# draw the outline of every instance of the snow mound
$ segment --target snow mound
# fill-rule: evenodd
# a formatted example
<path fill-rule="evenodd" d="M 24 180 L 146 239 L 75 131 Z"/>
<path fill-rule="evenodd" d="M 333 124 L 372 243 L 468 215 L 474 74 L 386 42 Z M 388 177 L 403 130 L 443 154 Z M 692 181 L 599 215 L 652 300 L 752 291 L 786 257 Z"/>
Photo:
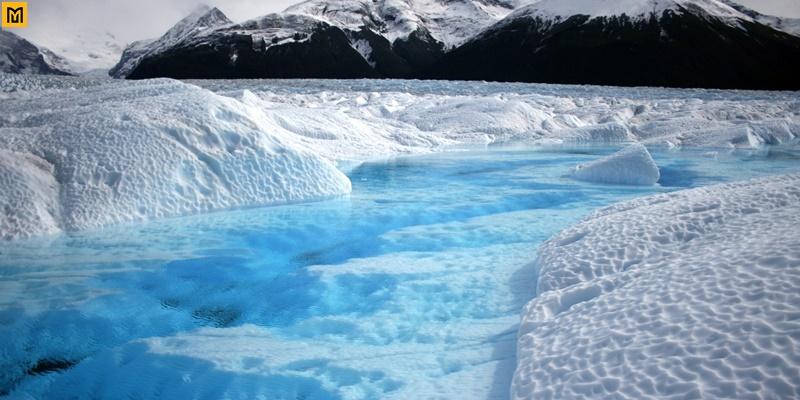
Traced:
<path fill-rule="evenodd" d="M 169 80 L 156 80 L 126 85 L 102 85 L 79 91 L 61 91 L 52 95 L 44 108 L 40 97 L 19 96 L 3 102 L 15 117 L 0 129 L 0 167 L 4 190 L 0 201 L 7 205 L 0 213 L 4 238 L 24 237 L 63 230 L 77 230 L 124 222 L 204 212 L 213 210 L 307 200 L 344 194 L 350 192 L 350 182 L 330 161 L 313 153 L 295 139 L 295 135 L 264 118 L 261 111 L 232 98 L 219 96 L 198 87 Z"/>
<path fill-rule="evenodd" d="M 614 154 L 589 163 L 577 166 L 573 172 L 572 177 L 579 180 L 596 183 L 630 185 L 648 186 L 653 185 L 660 179 L 660 173 L 658 167 L 645 146 L 641 144 L 634 144 Z"/>
<path fill-rule="evenodd" d="M 653 196 L 622 203 L 598 211 L 579 224 L 553 237 L 540 248 L 538 296 L 524 308 L 518 342 L 518 364 L 512 387 L 512 399 L 592 398 L 792 398 L 800 395 L 798 382 L 800 333 L 797 317 L 800 313 L 800 237 L 796 234 L 800 218 L 800 175 L 794 174 Z"/>

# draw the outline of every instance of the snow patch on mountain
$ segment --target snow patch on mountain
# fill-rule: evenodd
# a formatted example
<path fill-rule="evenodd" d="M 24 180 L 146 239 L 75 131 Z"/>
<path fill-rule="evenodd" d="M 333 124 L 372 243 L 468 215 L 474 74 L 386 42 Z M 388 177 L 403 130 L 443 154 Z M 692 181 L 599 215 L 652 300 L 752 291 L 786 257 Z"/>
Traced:
<path fill-rule="evenodd" d="M 770 15 L 766 15 L 747 7 L 732 0 L 719 0 L 727 5 L 748 16 L 754 20 L 765 25 L 767 25 L 777 30 L 785 32 L 796 36 L 800 36 L 800 18 L 793 18 L 779 17 Z"/>
<path fill-rule="evenodd" d="M 331 25 L 356 31 L 364 26 L 383 36 L 392 44 L 399 39 L 407 39 L 411 33 L 420 30 L 429 32 L 433 38 L 443 43 L 446 49 L 460 45 L 486 27 L 507 15 L 513 8 L 513 2 L 508 0 L 457 0 L 453 1 L 439 0 L 382 0 L 372 1 L 332 0 L 309 0 L 286 9 L 283 13 L 312 15 L 325 21 Z"/>
<path fill-rule="evenodd" d="M 252 40 L 253 46 L 265 50 L 272 46 L 290 43 L 300 43 L 306 41 L 311 35 L 316 27 L 324 22 L 316 18 L 302 15 L 269 14 L 264 16 L 256 18 L 240 23 L 224 27 L 224 33 L 231 34 L 249 35 Z"/>
<path fill-rule="evenodd" d="M 715 17 L 722 18 L 752 20 L 748 16 L 728 5 L 716 0 L 538 0 L 517 10 L 509 16 L 511 19 L 526 16 L 540 17 L 544 19 L 555 19 L 564 20 L 572 16 L 579 15 L 589 16 L 591 18 L 608 17 L 625 15 L 631 18 L 648 18 L 652 16 L 659 16 L 668 10 L 678 11 L 682 10 L 701 11 Z"/>
<path fill-rule="evenodd" d="M 368 41 L 361 39 L 363 40 L 358 40 L 352 43 L 352 46 L 373 68 L 377 65 L 372 58 L 372 48 Z"/>

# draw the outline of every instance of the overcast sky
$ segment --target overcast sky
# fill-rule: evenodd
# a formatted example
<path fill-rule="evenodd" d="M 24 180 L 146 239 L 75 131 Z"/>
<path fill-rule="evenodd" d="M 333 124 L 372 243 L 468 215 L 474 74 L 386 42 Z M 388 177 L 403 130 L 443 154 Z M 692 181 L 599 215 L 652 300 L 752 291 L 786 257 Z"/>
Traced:
<path fill-rule="evenodd" d="M 232 21 L 240 21 L 273 12 L 281 11 L 299 0 L 138 0 L 134 1 L 94 0 L 28 0 L 30 11 L 29 27 L 15 32 L 37 43 L 55 48 L 69 46 L 69 41 L 74 41 L 77 34 L 100 34 L 108 32 L 114 35 L 120 43 L 127 43 L 135 40 L 160 36 L 170 27 L 199 4 L 203 3 L 219 7 Z M 742 3 L 763 13 L 783 16 L 800 17 L 800 0 L 738 0 Z"/>

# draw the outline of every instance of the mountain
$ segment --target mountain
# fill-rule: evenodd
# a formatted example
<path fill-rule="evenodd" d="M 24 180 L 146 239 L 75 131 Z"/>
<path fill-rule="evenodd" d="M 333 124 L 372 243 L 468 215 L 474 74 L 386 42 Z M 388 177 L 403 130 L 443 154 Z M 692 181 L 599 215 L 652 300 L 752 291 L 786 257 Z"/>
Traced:
<path fill-rule="evenodd" d="M 119 78 L 130 76 L 142 60 L 155 58 L 163 53 L 167 53 L 174 47 L 187 40 L 201 38 L 217 27 L 233 24 L 220 10 L 204 5 L 200 5 L 187 16 L 177 23 L 158 39 L 142 40 L 134 42 L 127 46 L 123 52 L 119 62 L 109 71 L 109 75 Z"/>
<path fill-rule="evenodd" d="M 231 23 L 219 10 L 206 8 L 204 12 L 216 14 L 218 20 L 226 22 L 206 29 L 195 30 L 174 40 L 165 41 L 163 37 L 155 42 L 139 44 L 128 49 L 112 72 L 114 77 L 143 78 L 165 76 L 179 78 L 220 78 L 224 77 L 257 78 L 344 78 L 413 77 L 417 71 L 431 66 L 449 50 L 459 45 L 512 11 L 511 0 L 312 0 L 291 7 L 279 14 L 271 14 L 237 24 Z M 195 13 L 175 26 L 192 26 L 200 13 Z"/>
<path fill-rule="evenodd" d="M 65 60 L 54 53 L 44 48 L 39 47 L 13 33 L 4 30 L 0 32 L 0 72 L 27 74 L 42 74 L 71 75 L 66 68 L 67 64 Z"/>
<path fill-rule="evenodd" d="M 489 25 L 510 13 L 514 7 L 513 0 L 378 0 L 374 1 L 332 0 L 309 0 L 288 8 L 283 14 L 298 14 L 316 16 L 329 24 L 345 30 L 356 31 L 366 28 L 393 44 L 398 40 L 406 40 L 415 33 L 421 36 L 429 37 L 442 45 L 446 51 L 463 43 Z"/>
<path fill-rule="evenodd" d="M 427 78 L 637 86 L 695 87 L 757 89 L 800 89 L 800 38 L 778 30 L 723 2 L 711 0 L 541 0 L 516 10 L 508 16 L 447 55 L 424 74 Z"/>
<path fill-rule="evenodd" d="M 74 73 L 82 74 L 92 71 L 102 70 L 106 71 L 118 62 L 125 45 L 124 41 L 118 38 L 113 34 L 98 26 L 89 25 L 83 26 L 73 24 L 58 27 L 58 34 L 43 29 L 25 30 L 21 32 L 26 39 L 34 43 L 46 43 L 48 49 L 54 54 L 66 61 L 64 67 Z"/>
<path fill-rule="evenodd" d="M 800 18 L 785 18 L 767 15 L 762 14 L 756 11 L 742 5 L 731 0 L 719 0 L 727 5 L 763 24 L 770 26 L 775 29 L 791 34 L 795 36 L 800 36 Z"/>
<path fill-rule="evenodd" d="M 792 20 L 766 16 L 726 0 L 534 0 L 517 7 L 520 0 L 308 0 L 281 12 L 234 24 L 219 9 L 202 6 L 159 39 L 134 43 L 126 49 L 119 64 L 111 71 L 112 76 L 134 79 L 158 77 L 189 78 L 421 78 L 619 85 L 769 89 L 800 89 L 800 37 L 791 34 L 795 26 Z"/>

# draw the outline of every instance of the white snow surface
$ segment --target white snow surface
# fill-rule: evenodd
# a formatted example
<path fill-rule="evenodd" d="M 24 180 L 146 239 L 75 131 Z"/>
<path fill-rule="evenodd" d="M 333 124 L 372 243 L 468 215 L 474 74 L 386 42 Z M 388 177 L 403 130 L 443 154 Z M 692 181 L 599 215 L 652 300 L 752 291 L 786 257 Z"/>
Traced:
<path fill-rule="evenodd" d="M 543 85 L 390 81 L 200 81 L 188 84 L 167 79 L 137 82 L 69 77 L 49 77 L 0 74 L 0 149 L 6 152 L 0 161 L 7 176 L 5 204 L 22 204 L 26 206 L 2 208 L 3 228 L 4 238 L 16 238 L 223 209 L 316 199 L 350 192 L 350 182 L 341 172 L 364 161 L 395 156 L 493 144 L 642 143 L 652 146 L 728 149 L 796 144 L 800 129 L 800 102 L 795 93 L 616 88 Z"/>
<path fill-rule="evenodd" d="M 575 15 L 586 15 L 592 18 L 607 17 L 625 15 L 632 18 L 648 18 L 652 15 L 659 16 L 666 10 L 673 10 L 678 11 L 682 9 L 693 10 L 700 10 L 710 16 L 726 19 L 739 19 L 753 21 L 750 17 L 728 5 L 718 0 L 539 0 L 518 9 L 507 18 L 512 19 L 527 16 L 540 17 L 544 19 L 566 19 Z"/>
<path fill-rule="evenodd" d="M 637 143 L 618 152 L 598 160 L 577 166 L 573 172 L 572 177 L 579 180 L 590 182 L 608 184 L 649 186 L 657 183 L 660 177 L 660 173 L 658 167 L 645 146 Z"/>
<path fill-rule="evenodd" d="M 5 211 L 0 214 L 0 238 L 13 238 L 24 232 L 31 232 L 47 234 L 57 233 L 59 229 L 59 195 L 58 184 L 55 179 L 53 166 L 46 161 L 31 154 L 21 153 L 0 149 L 0 185 L 3 189 L 0 193 L 0 205 Z"/>
<path fill-rule="evenodd" d="M 170 80 L 154 80 L 134 84 L 102 86 L 30 97 L 20 95 L 3 101 L 4 109 L 10 111 L 13 121 L 0 128 L 0 168 L 3 183 L 2 208 L 2 237 L 8 239 L 96 227 L 123 222 L 197 213 L 221 209 L 306 200 L 345 194 L 350 191 L 350 182 L 334 165 L 298 143 L 293 134 L 266 120 L 258 110 L 234 99 L 216 95 L 204 89 Z"/>
<path fill-rule="evenodd" d="M 524 309 L 518 340 L 518 364 L 512 387 L 512 399 L 615 398 L 646 399 L 659 398 L 797 398 L 800 394 L 800 359 L 797 354 L 800 338 L 800 290 L 800 238 L 796 232 L 800 219 L 800 175 L 794 174 L 652 196 L 618 204 L 595 212 L 582 222 L 553 237 L 540 248 L 538 294 Z"/>
<path fill-rule="evenodd" d="M 786 18 L 764 15 L 760 15 L 755 18 L 760 23 L 770 26 L 775 29 L 788 33 L 795 36 L 800 36 L 800 18 Z"/>

